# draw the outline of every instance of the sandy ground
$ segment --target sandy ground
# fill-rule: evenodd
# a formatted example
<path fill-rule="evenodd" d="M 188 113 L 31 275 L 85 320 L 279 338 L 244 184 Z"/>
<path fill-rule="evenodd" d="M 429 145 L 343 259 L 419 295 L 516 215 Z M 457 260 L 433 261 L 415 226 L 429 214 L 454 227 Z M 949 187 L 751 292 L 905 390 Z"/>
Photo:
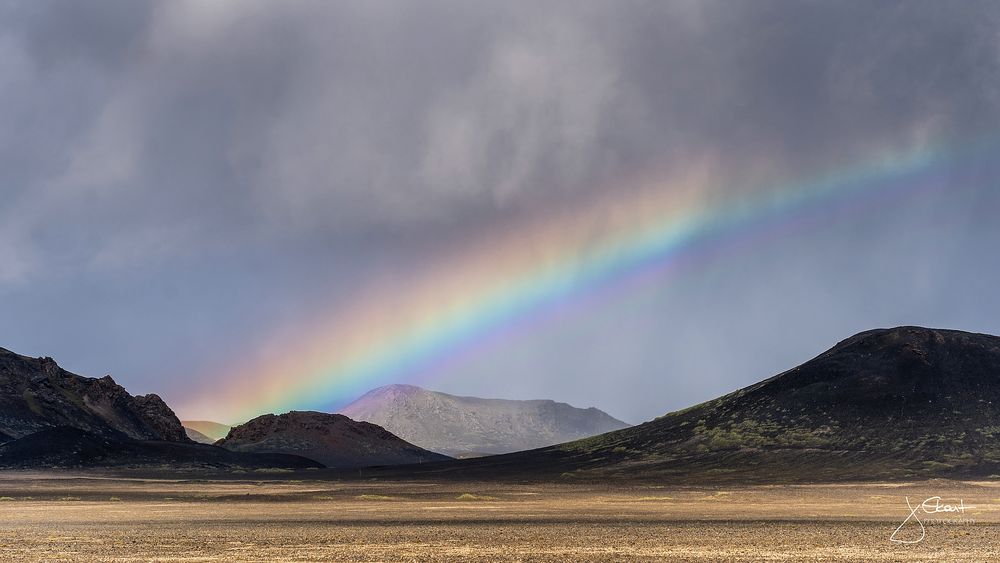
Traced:
<path fill-rule="evenodd" d="M 953 482 L 705 488 L 658 486 L 532 485 L 351 482 L 255 479 L 237 481 L 116 479 L 9 473 L 0 475 L 0 561 L 281 561 L 514 560 L 535 561 L 661 559 L 701 561 L 738 560 L 806 561 L 1000 560 L 1000 483 Z M 906 496 L 914 506 L 936 495 L 947 505 L 965 504 L 965 513 L 919 513 L 899 532 L 897 539 L 922 541 L 912 544 L 891 543 L 890 536 L 909 514 Z"/>

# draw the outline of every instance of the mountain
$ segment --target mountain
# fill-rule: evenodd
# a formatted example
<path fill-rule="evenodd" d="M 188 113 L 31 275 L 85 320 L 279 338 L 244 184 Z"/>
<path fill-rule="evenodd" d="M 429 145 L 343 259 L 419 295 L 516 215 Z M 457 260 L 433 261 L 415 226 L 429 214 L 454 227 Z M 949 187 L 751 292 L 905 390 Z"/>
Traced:
<path fill-rule="evenodd" d="M 52 358 L 31 358 L 0 348 L 0 442 L 24 437 L 47 428 L 63 426 L 76 428 L 99 435 L 124 435 L 132 439 L 183 442 L 188 441 L 180 422 L 169 407 L 156 395 L 132 396 L 109 376 L 97 379 L 79 376 L 60 368 Z"/>
<path fill-rule="evenodd" d="M 187 429 L 193 430 L 210 439 L 214 442 L 225 437 L 232 427 L 228 425 L 210 421 L 182 421 L 181 424 Z"/>
<path fill-rule="evenodd" d="M 185 426 L 184 429 L 186 434 L 189 439 L 197 443 L 204 444 L 214 444 L 217 440 L 205 435 L 198 431 L 191 428 Z"/>
<path fill-rule="evenodd" d="M 627 427 L 628 425 L 595 408 L 582 409 L 549 400 L 504 400 L 457 396 L 428 390 L 410 385 L 392 385 L 372 390 L 338 412 L 351 418 L 377 424 L 408 441 L 428 449 L 455 457 L 469 457 L 539 448 Z"/>
<path fill-rule="evenodd" d="M 845 340 L 810 361 L 750 387 L 634 427 L 540 450 L 421 467 L 417 474 L 474 478 L 513 476 L 570 480 L 585 479 L 634 478 L 671 482 L 737 482 L 925 479 L 933 477 L 995 477 L 1000 474 L 1000 337 L 949 330 L 903 327 L 863 332 Z"/>
<path fill-rule="evenodd" d="M 424 450 L 405 441 L 376 425 L 352 420 L 343 415 L 304 411 L 293 411 L 279 415 L 263 415 L 234 428 L 217 445 L 234 451 L 295 454 L 315 460 L 331 468 L 355 468 L 371 466 L 409 464 L 446 460 L 446 456 Z"/>
<path fill-rule="evenodd" d="M 320 463 L 294 455 L 266 455 L 242 454 L 211 446 L 192 443 L 174 412 L 156 395 L 132 396 L 109 376 L 97 379 L 79 376 L 62 369 L 50 358 L 31 358 L 0 348 L 0 468 L 104 467 L 109 468 L 146 467 L 179 469 L 298 468 L 320 467 Z"/>

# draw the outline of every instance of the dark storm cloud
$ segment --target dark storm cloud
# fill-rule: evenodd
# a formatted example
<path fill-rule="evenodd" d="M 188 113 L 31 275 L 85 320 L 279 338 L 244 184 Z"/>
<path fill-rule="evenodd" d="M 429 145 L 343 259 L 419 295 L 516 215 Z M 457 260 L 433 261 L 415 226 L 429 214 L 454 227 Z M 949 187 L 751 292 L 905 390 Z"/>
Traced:
<path fill-rule="evenodd" d="M 15 314 L 0 332 L 1 344 L 75 358 L 82 367 L 138 372 L 141 385 L 156 387 L 155 377 L 195 368 L 201 358 L 239 347 L 250 325 L 281 325 L 321 296 L 346 295 L 371 272 L 404 269 L 439 242 L 522 213 L 562 206 L 596 190 L 630 188 L 617 180 L 647 170 L 681 170 L 694 159 L 710 156 L 722 185 L 731 191 L 807 177 L 888 151 L 969 141 L 1000 126 L 999 6 L 993 2 L 415 2 L 86 2 L 29 1 L 0 4 L 0 294 Z M 990 240 L 990 194 L 970 189 L 954 204 L 952 236 Z M 640 332 L 669 329 L 645 324 L 617 335 L 593 326 L 593 337 L 630 351 Z M 808 244 L 773 260 L 801 264 L 813 284 L 831 273 L 810 261 Z M 922 212 L 907 209 L 883 220 L 886 229 L 917 226 Z M 545 355 L 540 347 L 521 356 L 541 371 L 565 354 Z M 850 254 L 844 233 L 833 230 L 818 247 Z M 645 376 L 663 367 L 639 353 L 630 369 Z M 748 265 L 742 282 L 767 284 L 765 270 Z M 873 278 L 900 265 L 874 258 L 867 266 Z M 107 359 L 118 340 L 136 332 L 147 335 Z M 190 358 L 166 362 L 166 347 L 195 349 Z M 945 235 L 924 250 L 952 249 L 956 241 Z M 55 333 L 41 318 L 70 317 Z M 905 242 L 886 236 L 888 257 Z M 701 311 L 706 319 L 722 318 L 723 310 Z M 761 289 L 764 304 L 781 299 Z"/>
<path fill-rule="evenodd" d="M 628 172 L 712 151 L 743 179 L 757 168 L 765 179 L 840 164 L 887 145 L 904 147 L 942 136 L 960 137 L 997 125 L 996 8 L 991 4 L 841 3 L 555 3 L 530 11 L 527 4 L 262 2 L 62 3 L 14 3 L 5 17 L 10 107 L 22 123 L 8 132 L 28 134 L 29 161 L 10 190 L 49 193 L 38 206 L 48 211 L 84 191 L 98 216 L 122 225 L 96 236 L 89 248 L 96 254 L 115 246 L 119 233 L 155 245 L 182 230 L 260 228 L 379 231 L 388 223 L 415 229 L 451 221 L 468 213 L 494 213 L 559 194 L 600 187 Z"/>
<path fill-rule="evenodd" d="M 39 65 L 44 68 L 75 63 L 81 60 L 99 66 L 119 66 L 128 63 L 143 38 L 152 8 L 152 4 L 127 0 L 104 0 L 96 3 L 67 2 L 34 2 L 8 3 L 3 7 L 6 16 L 0 26 L 21 39 L 24 48 Z"/>

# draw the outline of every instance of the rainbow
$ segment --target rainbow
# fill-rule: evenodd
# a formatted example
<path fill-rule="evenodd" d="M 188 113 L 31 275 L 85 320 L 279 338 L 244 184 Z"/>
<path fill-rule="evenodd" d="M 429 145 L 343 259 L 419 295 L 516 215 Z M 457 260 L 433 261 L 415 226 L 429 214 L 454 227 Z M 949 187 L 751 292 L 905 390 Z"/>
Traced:
<path fill-rule="evenodd" d="M 693 247 L 816 214 L 837 202 L 848 204 L 898 196 L 922 185 L 940 185 L 957 157 L 993 149 L 992 141 L 961 151 L 926 148 L 886 156 L 809 181 L 766 189 L 754 189 L 739 197 L 714 197 L 711 163 L 692 166 L 686 175 L 669 181 L 645 181 L 623 193 L 620 189 L 575 208 L 532 219 L 457 246 L 430 267 L 406 280 L 385 280 L 357 293 L 348 305 L 341 303 L 304 324 L 301 333 L 281 338 L 270 358 L 229 366 L 223 373 L 204 378 L 209 384 L 178 410 L 185 414 L 239 422 L 263 413 L 302 409 L 332 410 L 377 385 L 421 378 L 499 332 L 520 330 L 551 308 L 583 300 L 617 281 L 663 271 Z"/>

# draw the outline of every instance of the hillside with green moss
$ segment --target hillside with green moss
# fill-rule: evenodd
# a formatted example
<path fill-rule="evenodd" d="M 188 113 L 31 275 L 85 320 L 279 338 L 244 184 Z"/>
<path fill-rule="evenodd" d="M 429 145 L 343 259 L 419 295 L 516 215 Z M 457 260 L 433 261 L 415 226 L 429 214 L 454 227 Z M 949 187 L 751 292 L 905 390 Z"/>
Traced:
<path fill-rule="evenodd" d="M 1000 337 L 956 331 L 903 327 L 869 331 L 853 336 L 805 364 L 744 389 L 637 426 L 548 448 L 439 466 L 436 471 L 472 476 L 509 474 L 574 480 L 615 477 L 685 481 L 730 480 L 742 481 L 856 479 L 903 479 L 945 476 L 991 476 L 1000 474 Z"/>

